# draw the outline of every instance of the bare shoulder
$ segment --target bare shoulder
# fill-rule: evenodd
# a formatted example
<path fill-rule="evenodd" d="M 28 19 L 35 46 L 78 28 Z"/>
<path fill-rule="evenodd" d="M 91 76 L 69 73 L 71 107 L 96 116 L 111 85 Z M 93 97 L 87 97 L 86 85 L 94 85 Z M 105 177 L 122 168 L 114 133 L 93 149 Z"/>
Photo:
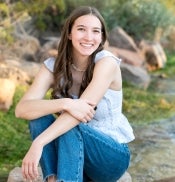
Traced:
<path fill-rule="evenodd" d="M 53 73 L 48 70 L 45 66 L 46 65 L 42 64 L 38 72 L 35 77 L 33 82 L 35 83 L 36 82 L 43 83 L 41 82 L 46 82 L 50 84 L 53 82 Z"/>
<path fill-rule="evenodd" d="M 115 70 L 119 70 L 120 72 L 120 66 L 119 64 L 114 57 L 110 56 L 105 56 L 107 57 L 104 57 L 98 60 L 95 64 L 95 70 L 99 70 L 103 71 L 102 70 L 106 71 L 108 70 L 110 71 Z"/>
<path fill-rule="evenodd" d="M 110 56 L 106 56 L 97 61 L 95 65 L 94 74 L 94 78 L 98 78 L 98 83 L 100 79 L 103 80 L 103 84 L 105 80 L 106 80 L 110 81 L 109 86 L 110 89 L 116 90 L 120 90 L 122 86 L 122 78 L 121 74 L 120 65 L 116 60 L 114 57 Z"/>

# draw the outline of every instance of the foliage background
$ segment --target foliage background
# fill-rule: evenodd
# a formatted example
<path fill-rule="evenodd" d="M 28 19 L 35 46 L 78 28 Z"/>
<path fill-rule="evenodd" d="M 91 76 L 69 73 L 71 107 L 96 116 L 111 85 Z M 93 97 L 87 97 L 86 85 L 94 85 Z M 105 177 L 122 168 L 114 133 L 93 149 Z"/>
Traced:
<path fill-rule="evenodd" d="M 83 0 L 22 0 L 4 1 L 0 0 L 0 15 L 1 25 L 3 25 L 0 29 L 1 37 L 5 36 L 4 27 L 7 32 L 10 32 L 12 25 L 23 12 L 28 13 L 34 19 L 36 27 L 41 31 L 45 31 L 50 30 L 60 32 L 65 19 L 74 8 L 81 5 L 88 5 L 96 7 L 102 14 L 106 22 L 109 31 L 116 26 L 120 26 L 130 35 L 138 42 L 142 39 L 153 40 L 156 32 L 157 28 L 161 28 L 164 31 L 166 31 L 168 27 L 175 24 L 174 10 L 175 10 L 174 0 L 135 0 L 110 0 L 106 1 L 96 0 L 91 0 L 87 1 Z M 6 34 L 6 38 L 8 37 Z M 9 2 L 11 3 L 4 3 Z"/>

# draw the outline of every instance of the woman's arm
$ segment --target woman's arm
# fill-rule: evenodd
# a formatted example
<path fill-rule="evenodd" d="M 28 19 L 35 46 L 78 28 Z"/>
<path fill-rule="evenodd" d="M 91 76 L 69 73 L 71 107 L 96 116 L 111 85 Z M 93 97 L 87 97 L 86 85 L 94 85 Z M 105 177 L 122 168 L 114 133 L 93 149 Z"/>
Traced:
<path fill-rule="evenodd" d="M 75 100 L 67 98 L 50 100 L 43 99 L 53 82 L 53 74 L 43 65 L 38 73 L 35 78 L 31 86 L 19 102 L 16 107 L 15 113 L 16 117 L 17 117 L 29 120 L 35 119 L 42 116 L 49 114 L 57 113 L 62 111 L 66 111 L 70 113 L 71 115 L 84 122 L 86 122 L 92 118 L 94 114 L 93 106 L 94 104 L 93 103 L 86 100 L 80 99 Z M 79 105 L 83 106 L 80 109 Z"/>
<path fill-rule="evenodd" d="M 51 72 L 43 65 L 42 65 L 34 80 L 32 84 L 28 90 L 24 95 L 19 102 L 16 107 L 15 112 L 16 117 L 17 117 L 25 119 L 34 119 L 36 118 L 50 113 L 54 113 L 60 110 L 59 106 L 61 105 L 59 103 L 57 106 L 57 100 L 45 100 L 43 99 L 47 92 L 50 88 L 53 81 L 53 76 Z"/>
<path fill-rule="evenodd" d="M 65 112 L 58 117 L 54 123 L 35 139 L 32 144 L 28 152 L 23 160 L 22 167 L 23 174 L 25 178 L 30 179 L 34 179 L 36 178 L 38 174 L 37 167 L 39 160 L 40 159 L 43 147 L 45 145 L 57 137 L 63 134 L 74 127 L 79 124 L 79 121 L 68 113 L 69 112 Z M 121 89 L 121 74 L 120 69 L 118 65 L 115 60 L 111 57 L 106 57 L 96 63 L 92 80 L 81 96 L 81 99 L 85 99 L 89 100 L 97 105 L 97 104 L 101 99 L 104 95 L 108 88 L 119 90 Z"/>

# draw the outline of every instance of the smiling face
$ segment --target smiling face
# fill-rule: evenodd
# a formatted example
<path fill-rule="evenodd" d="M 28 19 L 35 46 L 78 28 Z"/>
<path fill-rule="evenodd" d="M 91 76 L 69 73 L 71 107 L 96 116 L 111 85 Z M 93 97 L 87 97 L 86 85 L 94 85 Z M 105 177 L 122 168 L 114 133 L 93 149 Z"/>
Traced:
<path fill-rule="evenodd" d="M 83 15 L 76 19 L 72 27 L 71 32 L 69 36 L 69 38 L 72 42 L 73 49 L 73 53 L 75 57 L 75 58 L 86 57 L 90 56 L 99 46 L 102 41 L 102 30 L 101 32 L 102 26 L 100 20 L 95 16 L 90 14 L 88 15 Z"/>

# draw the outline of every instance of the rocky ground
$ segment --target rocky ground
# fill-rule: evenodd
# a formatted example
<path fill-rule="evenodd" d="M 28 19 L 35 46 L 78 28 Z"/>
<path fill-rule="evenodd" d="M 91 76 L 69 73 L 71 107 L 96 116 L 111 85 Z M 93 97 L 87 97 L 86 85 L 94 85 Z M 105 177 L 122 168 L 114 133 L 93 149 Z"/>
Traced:
<path fill-rule="evenodd" d="M 134 126 L 133 125 L 136 137 L 136 140 L 132 143 L 130 145 L 132 153 L 132 161 L 130 166 L 129 171 L 132 177 L 132 182 L 175 182 L 175 159 L 174 155 L 175 147 L 175 113 L 174 116 L 170 118 L 152 122 L 151 124 L 146 124 Z M 156 84 L 155 83 L 155 88 L 161 93 L 165 94 L 169 99 L 175 99 L 175 78 L 168 79 L 158 80 Z M 151 110 L 147 112 L 151 112 Z"/>

